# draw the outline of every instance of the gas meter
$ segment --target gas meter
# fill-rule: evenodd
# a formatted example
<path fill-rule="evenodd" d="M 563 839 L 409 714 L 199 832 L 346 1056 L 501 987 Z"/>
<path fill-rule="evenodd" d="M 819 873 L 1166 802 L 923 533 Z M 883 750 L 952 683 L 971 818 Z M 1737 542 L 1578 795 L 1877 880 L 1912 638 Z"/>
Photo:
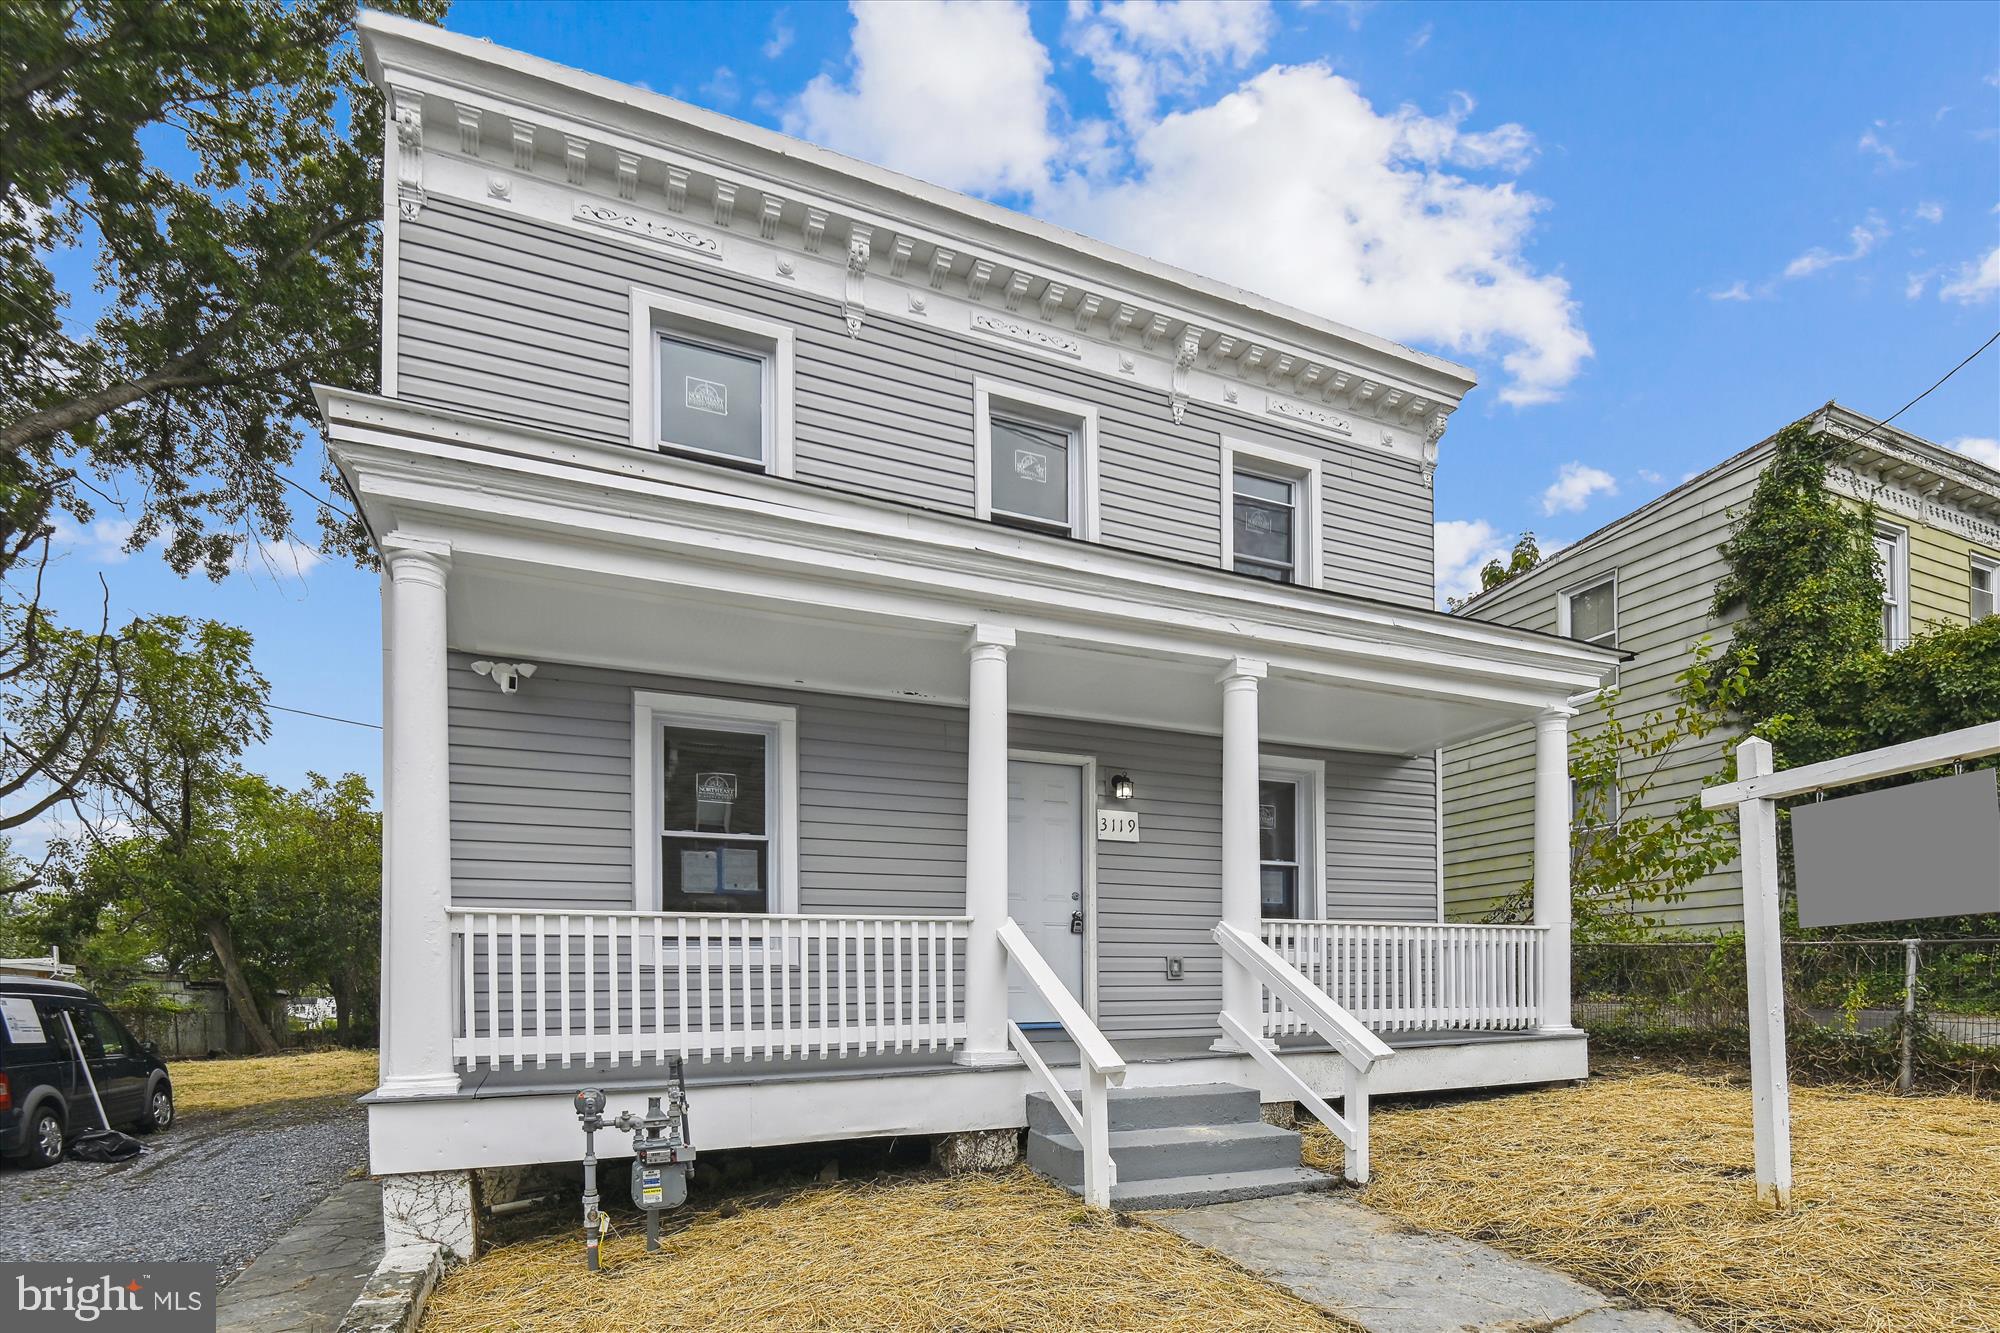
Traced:
<path fill-rule="evenodd" d="M 604 1119 L 605 1097 L 600 1090 L 586 1089 L 575 1094 L 575 1108 L 586 1134 L 584 1205 L 587 1268 L 598 1269 L 599 1243 L 609 1221 L 599 1210 L 593 1134 L 600 1129 L 613 1128 L 632 1133 L 634 1154 L 631 1169 L 631 1198 L 646 1214 L 647 1250 L 659 1250 L 658 1218 L 661 1210 L 682 1205 L 686 1201 L 695 1152 L 691 1144 L 683 1061 L 677 1056 L 669 1060 L 670 1083 L 663 1097 L 649 1096 L 646 1114 L 642 1117 L 627 1111 L 610 1120 Z"/>

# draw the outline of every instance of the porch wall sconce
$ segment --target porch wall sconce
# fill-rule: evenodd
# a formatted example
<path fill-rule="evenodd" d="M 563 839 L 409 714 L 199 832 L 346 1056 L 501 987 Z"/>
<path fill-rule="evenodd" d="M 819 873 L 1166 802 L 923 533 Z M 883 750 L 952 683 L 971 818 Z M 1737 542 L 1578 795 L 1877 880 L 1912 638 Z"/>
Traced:
<path fill-rule="evenodd" d="M 1112 799 L 1122 802 L 1132 800 L 1134 793 L 1134 786 L 1130 777 L 1122 772 L 1111 777 L 1109 786 Z"/>

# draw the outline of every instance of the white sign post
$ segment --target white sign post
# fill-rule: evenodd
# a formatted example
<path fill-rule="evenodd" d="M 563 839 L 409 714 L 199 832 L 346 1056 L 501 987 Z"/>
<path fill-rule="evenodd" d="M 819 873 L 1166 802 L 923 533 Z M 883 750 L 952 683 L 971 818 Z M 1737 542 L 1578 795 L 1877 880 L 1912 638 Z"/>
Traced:
<path fill-rule="evenodd" d="M 1749 1010 L 1757 1188 L 1760 1201 L 1788 1207 L 1791 1182 L 1789 1091 L 1786 1064 L 1784 994 L 1780 931 L 1776 825 L 1776 801 L 1840 786 L 1908 773 L 2000 753 L 2000 722 L 1991 722 L 1945 734 L 1774 773 L 1771 746 L 1761 738 L 1749 737 L 1737 746 L 1739 780 L 1702 791 L 1704 809 L 1739 809 Z M 1884 920 L 1896 919 L 1893 908 L 1885 903 Z"/>

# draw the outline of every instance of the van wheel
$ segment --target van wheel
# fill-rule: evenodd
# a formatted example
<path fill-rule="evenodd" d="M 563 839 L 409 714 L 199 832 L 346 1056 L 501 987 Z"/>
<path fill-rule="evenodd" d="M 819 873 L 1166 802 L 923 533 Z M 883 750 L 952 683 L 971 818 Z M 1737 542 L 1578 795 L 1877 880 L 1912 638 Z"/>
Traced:
<path fill-rule="evenodd" d="M 22 1156 L 23 1164 L 31 1168 L 43 1168 L 51 1166 L 62 1160 L 65 1154 L 65 1127 L 61 1113 L 53 1106 L 45 1103 L 34 1111 L 27 1129 Z"/>
<path fill-rule="evenodd" d="M 138 1134 L 149 1134 L 166 1129 L 173 1123 L 174 1107 L 170 1086 L 163 1080 L 154 1085 L 147 1098 L 147 1108 L 133 1127 Z"/>

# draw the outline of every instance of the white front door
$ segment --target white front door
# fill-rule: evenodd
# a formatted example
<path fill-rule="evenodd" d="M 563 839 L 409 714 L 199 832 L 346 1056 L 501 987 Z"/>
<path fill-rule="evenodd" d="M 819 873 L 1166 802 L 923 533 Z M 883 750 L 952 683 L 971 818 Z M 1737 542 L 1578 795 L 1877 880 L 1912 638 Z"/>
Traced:
<path fill-rule="evenodd" d="M 1009 913 L 1072 995 L 1082 1001 L 1083 937 L 1079 928 L 1083 909 L 1083 807 L 1082 768 L 1072 765 L 1015 760 L 1009 767 Z M 1055 1014 L 1010 963 L 1009 980 L 1009 1017 L 1024 1025 L 1054 1022 Z"/>

